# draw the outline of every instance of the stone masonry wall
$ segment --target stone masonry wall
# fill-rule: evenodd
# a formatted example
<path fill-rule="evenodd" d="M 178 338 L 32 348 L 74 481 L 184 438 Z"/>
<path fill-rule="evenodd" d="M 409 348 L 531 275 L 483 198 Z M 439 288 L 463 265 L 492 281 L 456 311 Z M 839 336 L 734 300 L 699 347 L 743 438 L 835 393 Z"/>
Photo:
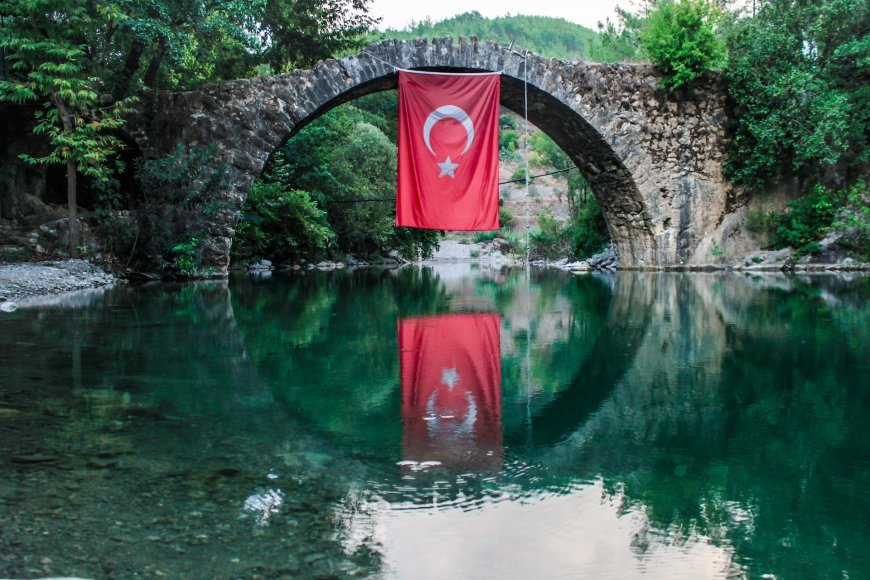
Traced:
<path fill-rule="evenodd" d="M 623 268 L 655 269 L 710 264 L 711 250 L 725 238 L 744 235 L 734 213 L 742 204 L 742 193 L 727 182 L 722 172 L 728 142 L 726 96 L 722 80 L 712 73 L 682 92 L 669 95 L 658 88 L 660 76 L 651 65 L 594 64 L 528 57 L 528 72 L 523 57 L 495 44 L 438 39 L 429 41 L 386 41 L 372 45 L 358 56 L 320 62 L 311 69 L 288 74 L 212 84 L 187 93 L 154 92 L 144 95 L 137 116 L 129 121 L 129 131 L 147 158 L 165 155 L 179 142 L 189 146 L 215 145 L 218 161 L 228 164 L 231 186 L 224 192 L 230 207 L 214 218 L 204 252 L 205 264 L 222 274 L 228 265 L 230 244 L 244 199 L 272 153 L 303 126 L 338 104 L 370 93 L 397 88 L 395 67 L 411 69 L 503 71 L 502 104 L 523 115 L 525 80 L 528 84 L 529 120 L 551 136 L 576 162 L 602 207 Z"/>

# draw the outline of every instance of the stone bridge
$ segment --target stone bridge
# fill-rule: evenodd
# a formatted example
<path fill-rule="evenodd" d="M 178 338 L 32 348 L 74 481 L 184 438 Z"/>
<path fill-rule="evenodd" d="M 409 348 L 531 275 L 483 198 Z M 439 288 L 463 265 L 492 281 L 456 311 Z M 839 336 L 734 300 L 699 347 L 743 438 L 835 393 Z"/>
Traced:
<path fill-rule="evenodd" d="M 127 126 L 143 155 L 152 158 L 167 154 L 178 142 L 188 146 L 215 145 L 217 158 L 229 167 L 228 209 L 209 220 L 211 232 L 204 247 L 204 264 L 225 273 L 232 238 L 243 202 L 273 152 L 305 125 L 337 105 L 368 94 L 397 88 L 396 68 L 450 71 L 503 71 L 501 104 L 522 115 L 524 107 L 524 76 L 528 82 L 529 119 L 555 141 L 579 167 L 601 205 L 622 268 L 653 269 L 700 265 L 713 262 L 713 250 L 740 233 L 740 220 L 735 215 L 739 193 L 722 175 L 728 141 L 726 92 L 721 78 L 711 74 L 679 93 L 669 95 L 658 88 L 660 76 L 651 65 L 568 62 L 529 55 L 528 59 L 497 44 L 439 38 L 429 41 L 386 41 L 372 45 L 359 55 L 320 62 L 311 69 L 283 75 L 217 83 L 189 92 L 152 92 L 144 95 L 137 115 Z"/>

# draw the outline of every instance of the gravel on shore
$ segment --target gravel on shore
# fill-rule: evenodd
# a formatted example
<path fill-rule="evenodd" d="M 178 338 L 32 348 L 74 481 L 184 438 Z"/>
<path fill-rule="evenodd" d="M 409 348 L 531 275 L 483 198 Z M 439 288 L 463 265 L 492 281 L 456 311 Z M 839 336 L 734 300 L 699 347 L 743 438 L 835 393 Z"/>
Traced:
<path fill-rule="evenodd" d="M 0 264 L 0 301 L 6 301 L 37 296 L 63 293 L 109 285 L 116 282 L 116 278 L 85 260 L 66 260 L 62 261 L 32 263 Z"/>

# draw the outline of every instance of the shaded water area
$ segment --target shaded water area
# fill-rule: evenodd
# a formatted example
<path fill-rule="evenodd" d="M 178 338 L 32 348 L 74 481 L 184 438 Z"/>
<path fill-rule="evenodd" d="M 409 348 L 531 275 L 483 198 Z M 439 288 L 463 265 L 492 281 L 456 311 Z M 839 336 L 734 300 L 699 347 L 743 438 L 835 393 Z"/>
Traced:
<path fill-rule="evenodd" d="M 704 577 L 870 578 L 870 432 L 865 425 L 870 406 L 870 280 L 866 277 L 749 277 L 738 274 L 640 274 L 575 277 L 554 271 L 479 271 L 466 264 L 436 269 L 310 273 L 209 283 L 116 288 L 67 305 L 24 308 L 0 320 L 0 576 L 342 577 L 351 576 L 401 578 Z"/>

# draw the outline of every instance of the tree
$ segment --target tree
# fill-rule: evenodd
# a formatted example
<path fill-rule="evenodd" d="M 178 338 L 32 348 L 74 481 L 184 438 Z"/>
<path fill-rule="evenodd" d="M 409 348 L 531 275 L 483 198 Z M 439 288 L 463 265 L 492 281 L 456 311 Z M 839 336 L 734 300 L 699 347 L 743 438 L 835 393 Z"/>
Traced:
<path fill-rule="evenodd" d="M 707 71 L 722 63 L 725 55 L 724 44 L 716 35 L 715 27 L 719 14 L 718 10 L 705 0 L 663 0 L 658 2 L 641 29 L 640 40 L 651 61 L 665 75 L 661 85 L 668 90 L 674 90 L 691 82 Z"/>
<path fill-rule="evenodd" d="M 753 189 L 760 189 L 768 179 L 796 173 L 811 180 L 832 179 L 840 185 L 860 175 L 870 158 L 867 147 L 870 130 L 870 35 L 867 30 L 870 7 L 860 0 L 846 0 L 793 2 L 784 0 L 758 0 L 754 17 L 738 19 L 727 31 L 729 61 L 726 70 L 730 92 L 735 104 L 735 135 L 726 167 L 732 179 Z"/>
<path fill-rule="evenodd" d="M 467 12 L 438 22 L 433 22 L 429 19 L 412 25 L 403 31 L 389 30 L 380 35 L 389 38 L 412 39 L 450 36 L 454 38 L 476 36 L 482 41 L 495 41 L 506 45 L 514 40 L 520 46 L 548 58 L 578 59 L 599 62 L 615 62 L 635 59 L 635 50 L 620 37 L 606 38 L 587 28 L 564 19 L 541 16 L 511 15 L 489 19 L 476 12 Z"/>
<path fill-rule="evenodd" d="M 269 187 L 260 186 L 255 195 L 246 202 L 243 214 L 258 222 L 263 217 L 262 208 L 277 208 L 292 202 L 294 218 L 305 224 L 288 231 L 280 227 L 270 228 L 266 222 L 239 228 L 244 235 L 235 238 L 237 256 L 249 251 L 271 252 L 275 258 L 315 257 L 323 251 L 339 259 L 350 252 L 356 255 L 383 254 L 395 249 L 408 258 L 430 255 L 437 245 L 440 232 L 395 227 L 394 201 L 397 148 L 390 134 L 395 137 L 396 93 L 391 92 L 381 95 L 372 95 L 334 109 L 305 127 L 276 154 L 261 178 Z M 330 233 L 327 248 L 315 242 L 328 241 L 317 232 Z M 322 212 L 326 212 L 328 227 L 322 220 Z"/>
<path fill-rule="evenodd" d="M 104 180 L 122 163 L 114 156 L 124 145 L 113 133 L 123 124 L 123 116 L 130 111 L 136 99 L 130 98 L 114 102 L 102 102 L 99 80 L 92 76 L 81 43 L 81 32 L 89 26 L 90 18 L 85 0 L 13 0 L 2 3 L 3 18 L 0 25 L 0 47 L 5 50 L 13 72 L 12 78 L 0 80 L 0 100 L 19 103 L 42 100 L 45 106 L 36 113 L 37 124 L 33 132 L 47 135 L 51 148 L 47 155 L 38 158 L 23 153 L 20 158 L 31 164 L 64 164 L 67 170 L 67 191 L 70 255 L 77 255 L 80 236 L 77 214 L 77 173 Z"/>
<path fill-rule="evenodd" d="M 302 68 L 342 51 L 359 47 L 362 39 L 377 21 L 367 14 L 369 0 L 267 0 L 263 13 L 259 20 L 261 32 L 265 39 L 261 56 L 275 71 L 283 71 L 293 67 Z"/>

